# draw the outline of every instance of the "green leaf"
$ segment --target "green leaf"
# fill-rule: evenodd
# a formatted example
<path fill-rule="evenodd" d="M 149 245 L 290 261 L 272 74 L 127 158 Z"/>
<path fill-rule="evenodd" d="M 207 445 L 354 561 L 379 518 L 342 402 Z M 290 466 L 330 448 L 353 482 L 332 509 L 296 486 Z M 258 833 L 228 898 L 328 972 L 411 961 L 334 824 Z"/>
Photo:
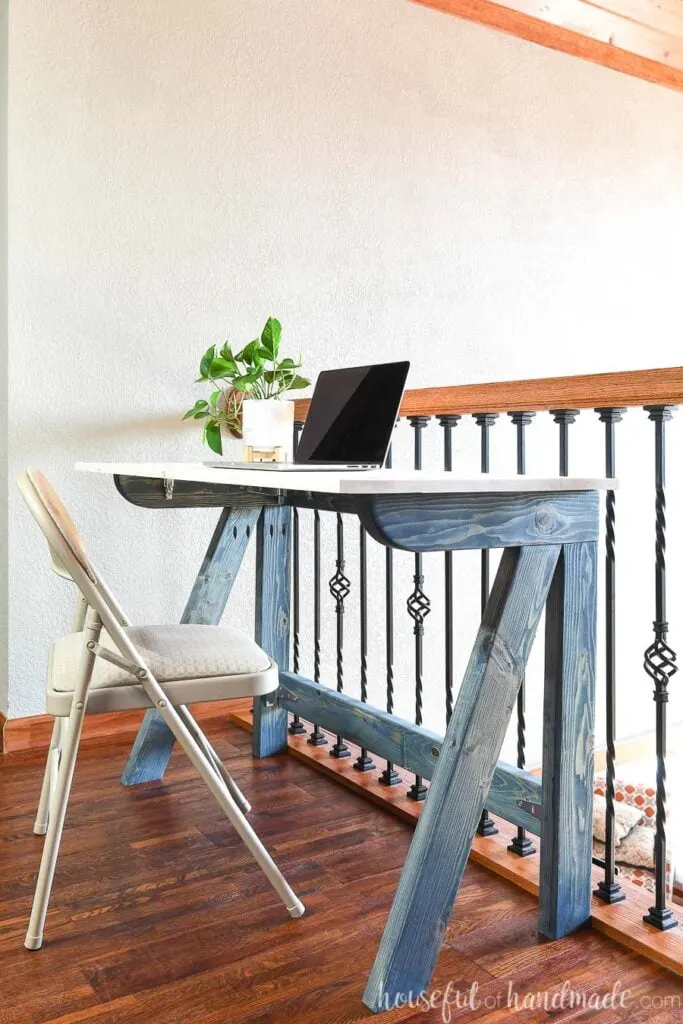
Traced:
<path fill-rule="evenodd" d="M 288 386 L 288 390 L 298 389 L 302 389 L 308 387 L 311 383 L 311 381 L 303 377 L 299 376 L 295 376 L 294 378 Z"/>
<path fill-rule="evenodd" d="M 204 354 L 201 360 L 199 369 L 200 379 L 207 377 L 211 363 L 215 357 L 215 346 L 211 346 Z"/>
<path fill-rule="evenodd" d="M 222 393 L 221 390 L 217 390 L 212 392 L 210 398 L 210 405 L 215 408 L 218 400 Z"/>
<path fill-rule="evenodd" d="M 269 358 L 275 359 L 277 356 L 281 339 L 282 329 L 280 322 L 273 317 L 269 317 L 263 329 L 261 336 L 261 344 L 267 351 Z"/>
<path fill-rule="evenodd" d="M 237 368 L 234 362 L 230 362 L 220 357 L 214 357 L 211 363 L 208 372 L 209 379 L 214 379 L 224 377 L 230 378 L 236 372 Z"/>
<path fill-rule="evenodd" d="M 220 425 L 216 420 L 211 419 L 206 422 L 203 432 L 203 438 L 205 442 L 216 454 L 223 455 Z"/>
<path fill-rule="evenodd" d="M 256 338 L 243 348 L 242 351 L 235 356 L 236 361 L 243 362 L 246 366 L 255 365 L 262 365 L 263 361 L 263 357 L 259 355 L 260 343 Z"/>
<path fill-rule="evenodd" d="M 257 368 L 243 375 L 235 376 L 231 382 L 237 391 L 245 391 L 256 381 L 262 376 L 260 368 Z"/>
<path fill-rule="evenodd" d="M 191 418 L 196 418 L 197 414 L 208 407 L 208 403 L 202 399 L 197 401 L 193 407 L 193 408 L 187 411 L 181 419 L 184 420 Z"/>
<path fill-rule="evenodd" d="M 233 355 L 230 343 L 226 340 L 220 351 L 220 356 L 230 362 L 234 362 L 234 355 Z"/>
<path fill-rule="evenodd" d="M 297 363 L 291 358 L 287 357 L 278 364 L 279 368 L 284 369 L 295 369 L 301 366 L 301 357 Z"/>

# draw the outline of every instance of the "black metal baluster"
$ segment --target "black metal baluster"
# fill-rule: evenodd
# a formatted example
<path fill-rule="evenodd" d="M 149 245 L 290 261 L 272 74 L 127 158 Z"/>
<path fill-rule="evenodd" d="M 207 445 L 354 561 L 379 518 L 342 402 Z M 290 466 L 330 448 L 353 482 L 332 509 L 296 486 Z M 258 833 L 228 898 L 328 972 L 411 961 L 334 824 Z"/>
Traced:
<path fill-rule="evenodd" d="M 295 506 L 292 511 L 292 626 L 293 640 L 292 667 L 294 672 L 298 674 L 300 667 L 300 524 L 300 519 L 298 510 Z M 294 714 L 289 730 L 290 735 L 304 735 L 306 730 L 298 715 Z M 303 421 L 294 421 L 293 452 L 297 450 L 300 433 L 303 426 Z"/>
<path fill-rule="evenodd" d="M 616 587 L 615 564 L 615 492 L 610 490 L 606 495 L 605 540 L 606 547 L 605 566 L 605 694 L 606 720 L 606 796 L 604 880 L 600 881 L 594 895 L 609 904 L 625 900 L 625 894 L 616 880 L 615 849 L 615 742 L 616 720 L 616 635 L 615 612 Z M 605 426 L 605 456 L 606 477 L 613 478 L 616 472 L 615 445 L 615 424 L 621 421 L 625 408 L 607 407 L 595 409 Z"/>
<path fill-rule="evenodd" d="M 657 767 L 656 790 L 656 824 L 654 845 L 655 865 L 655 904 L 644 917 L 644 921 L 663 931 L 678 926 L 678 921 L 671 909 L 666 906 L 666 732 L 667 726 L 666 705 L 668 701 L 668 682 L 678 669 L 676 664 L 677 656 L 667 643 L 668 625 L 666 618 L 666 512 L 665 489 L 665 423 L 671 419 L 674 406 L 645 406 L 645 408 L 655 425 L 655 461 L 656 513 L 655 618 L 653 625 L 655 639 L 645 652 L 644 663 L 645 670 L 654 683 L 654 698 L 656 709 L 656 749 Z"/>
<path fill-rule="evenodd" d="M 360 698 L 363 703 L 367 703 L 367 671 L 368 667 L 367 652 L 368 635 L 367 624 L 367 533 L 361 524 L 359 536 L 359 575 L 360 597 Z M 366 749 L 362 748 L 358 757 L 354 763 L 354 768 L 364 772 L 374 770 L 376 766 Z"/>
<path fill-rule="evenodd" d="M 350 582 L 345 574 L 344 539 L 344 524 L 341 514 L 337 513 L 336 517 L 337 549 L 335 572 L 329 582 L 329 590 L 335 601 L 336 623 L 336 688 L 338 693 L 343 693 L 343 629 L 344 603 L 350 592 Z M 339 758 L 345 758 L 350 756 L 350 751 L 342 737 L 338 735 L 335 743 L 330 751 L 330 755 Z"/>
<path fill-rule="evenodd" d="M 497 413 L 481 413 L 474 415 L 475 421 L 481 430 L 480 449 L 480 467 L 482 473 L 488 473 L 490 469 L 490 454 L 489 429 L 495 422 L 498 417 Z M 483 614 L 488 600 L 490 585 L 490 559 L 488 550 L 481 550 L 481 575 L 480 598 L 481 613 Z M 495 835 L 499 832 L 489 815 L 486 807 L 483 808 L 477 830 L 477 834 L 484 837 Z"/>
<path fill-rule="evenodd" d="M 385 625 L 386 647 L 386 709 L 388 713 L 393 713 L 394 684 L 394 622 L 393 599 L 393 550 L 389 547 L 385 547 Z M 390 786 L 398 785 L 402 780 L 390 761 L 386 761 L 386 766 L 379 778 L 380 783 Z M 388 451 L 385 463 L 386 468 L 392 468 L 392 451 L 391 446 Z"/>
<path fill-rule="evenodd" d="M 524 475 L 526 471 L 526 444 L 525 429 L 531 422 L 536 413 L 528 411 L 517 411 L 509 414 L 516 429 L 516 470 L 518 475 Z M 523 677 L 519 690 L 517 701 L 517 766 L 521 769 L 525 769 L 525 747 L 526 743 L 525 732 L 526 728 L 525 715 L 525 681 Z M 511 852 L 522 857 L 536 853 L 536 849 L 523 828 L 518 826 L 516 835 L 506 849 Z"/>
<path fill-rule="evenodd" d="M 321 630 L 321 574 L 320 551 L 320 512 L 316 509 L 313 514 L 314 534 L 314 570 L 313 574 L 314 606 L 314 681 L 320 684 L 321 650 L 320 636 Z M 307 741 L 310 745 L 319 746 L 327 744 L 327 738 L 324 733 L 320 731 L 318 725 L 314 723 L 313 729 Z"/>
<path fill-rule="evenodd" d="M 422 554 L 414 555 L 414 588 L 407 602 L 407 610 L 414 623 L 413 629 L 415 640 L 415 721 L 417 725 L 422 724 L 423 663 L 423 649 L 424 621 L 430 610 L 430 602 L 423 589 L 424 582 Z M 409 421 L 414 430 L 414 467 L 419 471 L 422 467 L 422 432 L 429 422 L 430 417 L 420 416 L 410 416 Z M 407 795 L 412 799 L 422 802 L 426 797 L 427 789 L 419 775 L 415 779 Z"/>
<path fill-rule="evenodd" d="M 569 472 L 569 442 L 568 427 L 573 424 L 580 413 L 579 410 L 566 409 L 564 410 L 550 410 L 554 420 L 559 426 L 559 472 L 561 476 L 568 476 Z"/>
<path fill-rule="evenodd" d="M 454 660 L 453 631 L 453 552 L 447 551 L 444 555 L 444 591 L 445 664 L 445 681 L 446 725 L 450 722 L 453 706 Z M 452 430 L 458 423 L 461 418 L 459 414 L 440 415 L 439 422 L 444 431 L 444 467 L 445 471 L 451 471 L 453 462 L 452 453 Z"/>

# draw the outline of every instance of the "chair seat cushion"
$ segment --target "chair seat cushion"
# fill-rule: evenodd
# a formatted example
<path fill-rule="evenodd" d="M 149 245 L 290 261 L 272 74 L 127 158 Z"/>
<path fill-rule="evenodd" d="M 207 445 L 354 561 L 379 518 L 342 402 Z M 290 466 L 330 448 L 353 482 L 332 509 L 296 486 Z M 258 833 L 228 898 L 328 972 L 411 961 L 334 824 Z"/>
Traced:
<path fill-rule="evenodd" d="M 125 628 L 126 632 L 156 679 L 164 686 L 171 703 L 187 703 L 268 693 L 277 688 L 277 668 L 265 652 L 251 639 L 236 629 L 206 625 L 182 624 Z M 88 712 L 150 706 L 150 701 L 137 677 L 97 656 L 90 688 Z M 48 712 L 55 714 L 68 714 L 74 683 L 84 646 L 83 633 L 75 633 L 60 638 L 51 645 L 48 670 Z M 114 650 L 113 642 L 103 630 L 100 641 L 102 646 Z"/>
<path fill-rule="evenodd" d="M 125 631 L 159 682 L 221 676 L 257 674 L 270 668 L 270 659 L 253 640 L 235 629 L 208 625 L 181 624 L 134 627 L 126 627 Z M 54 690 L 64 692 L 73 690 L 74 675 L 83 647 L 83 633 L 75 633 L 58 639 L 52 646 L 50 682 Z M 129 685 L 138 681 L 131 674 L 101 658 L 97 658 L 91 686 L 94 689 L 107 686 Z M 101 646 L 115 650 L 114 644 L 103 631 L 101 639 Z"/>

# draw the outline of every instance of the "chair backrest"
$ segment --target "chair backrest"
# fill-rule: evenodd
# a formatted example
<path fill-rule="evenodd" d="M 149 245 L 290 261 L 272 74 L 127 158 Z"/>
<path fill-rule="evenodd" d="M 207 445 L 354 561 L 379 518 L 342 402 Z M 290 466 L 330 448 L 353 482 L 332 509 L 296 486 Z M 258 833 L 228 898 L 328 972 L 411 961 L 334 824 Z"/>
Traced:
<path fill-rule="evenodd" d="M 102 578 L 96 571 L 73 521 L 63 502 L 43 473 L 35 468 L 28 468 L 18 475 L 18 485 L 26 504 L 47 540 L 54 570 L 62 576 L 74 581 L 86 602 L 98 612 L 107 629 L 111 634 L 112 616 L 117 626 L 126 625 L 126 617 Z"/>
<path fill-rule="evenodd" d="M 28 468 L 18 475 L 18 483 L 22 494 L 48 542 L 54 570 L 65 578 L 74 579 L 70 569 L 59 556 L 55 546 L 55 535 L 65 544 L 82 569 L 93 583 L 97 583 L 97 577 L 82 540 L 64 504 L 50 483 L 41 471 L 35 468 Z"/>

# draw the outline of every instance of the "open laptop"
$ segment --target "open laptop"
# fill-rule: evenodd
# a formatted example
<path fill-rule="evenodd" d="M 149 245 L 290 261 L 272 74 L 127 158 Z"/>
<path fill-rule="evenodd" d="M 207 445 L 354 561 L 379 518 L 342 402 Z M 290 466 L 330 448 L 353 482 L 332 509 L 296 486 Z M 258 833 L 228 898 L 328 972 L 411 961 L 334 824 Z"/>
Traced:
<path fill-rule="evenodd" d="M 345 469 L 360 470 L 381 468 L 384 464 L 398 414 L 410 363 L 404 361 L 324 371 L 319 375 L 294 459 L 292 463 L 262 462 L 256 463 L 234 462 L 207 463 L 214 468 L 254 469 L 284 472 L 304 469 L 326 471 Z"/>

